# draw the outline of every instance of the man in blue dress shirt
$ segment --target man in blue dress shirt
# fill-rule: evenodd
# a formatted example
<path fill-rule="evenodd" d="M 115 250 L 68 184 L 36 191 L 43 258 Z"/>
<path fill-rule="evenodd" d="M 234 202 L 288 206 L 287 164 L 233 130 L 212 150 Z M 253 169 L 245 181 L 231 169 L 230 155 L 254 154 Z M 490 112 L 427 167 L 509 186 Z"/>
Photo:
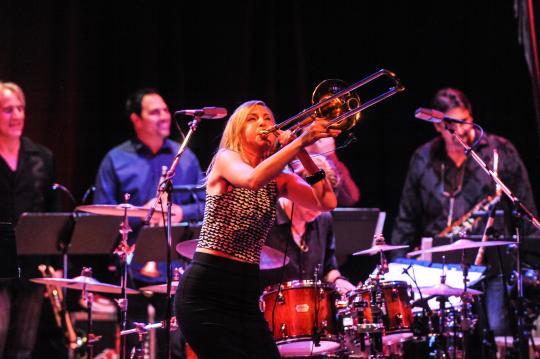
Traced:
<path fill-rule="evenodd" d="M 126 113 L 133 125 L 135 137 L 117 146 L 108 152 L 101 164 L 97 176 L 94 204 L 116 204 L 124 202 L 124 194 L 130 193 L 129 203 L 136 206 L 150 206 L 155 199 L 156 191 L 162 172 L 162 167 L 171 165 L 178 151 L 180 144 L 168 138 L 170 134 L 171 116 L 168 106 L 155 89 L 141 89 L 132 94 L 126 102 Z M 202 221 L 205 201 L 204 191 L 193 191 L 173 192 L 172 223 Z M 176 169 L 173 181 L 174 185 L 201 185 L 204 177 L 198 159 L 191 150 L 186 149 Z M 166 264 L 160 261 L 151 274 L 142 263 L 131 263 L 129 271 L 136 287 L 166 282 Z M 147 321 L 146 313 L 148 301 L 142 297 L 130 296 L 127 316 L 130 321 Z M 154 296 L 149 299 L 156 309 L 156 320 L 164 320 L 166 299 Z M 129 219 L 133 232 L 128 239 L 132 244 L 138 231 L 142 226 L 142 219 Z M 158 345 L 160 357 L 164 357 L 166 350 L 165 345 Z M 151 224 L 160 224 L 161 216 L 154 214 Z M 156 238 L 156 241 L 164 242 L 165 238 Z M 172 265 L 178 266 L 179 262 Z"/>
<path fill-rule="evenodd" d="M 96 191 L 94 197 L 94 204 L 113 204 L 122 203 L 125 192 L 131 195 L 129 202 L 133 205 L 142 206 L 149 204 L 154 198 L 157 186 L 160 179 L 162 166 L 170 166 L 180 146 L 177 142 L 168 139 L 170 134 L 171 116 L 168 106 L 160 95 L 154 89 L 142 89 L 131 95 L 126 104 L 126 110 L 135 132 L 135 137 L 117 146 L 107 153 L 100 166 L 96 181 Z M 195 193 L 178 192 L 173 194 L 173 222 L 201 220 L 204 208 L 204 193 Z M 191 150 L 186 149 L 179 163 L 173 181 L 175 185 L 197 185 L 202 183 L 203 176 L 199 161 Z"/>

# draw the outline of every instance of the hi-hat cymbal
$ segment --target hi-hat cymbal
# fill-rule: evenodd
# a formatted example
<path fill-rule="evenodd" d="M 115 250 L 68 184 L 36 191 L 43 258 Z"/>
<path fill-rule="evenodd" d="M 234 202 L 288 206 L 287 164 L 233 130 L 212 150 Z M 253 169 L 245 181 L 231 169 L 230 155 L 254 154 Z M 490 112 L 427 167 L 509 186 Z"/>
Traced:
<path fill-rule="evenodd" d="M 381 244 L 377 244 L 368 249 L 353 253 L 354 256 L 359 255 L 373 255 L 378 254 L 381 252 L 407 248 L 410 246 L 406 245 L 398 245 L 400 246 L 393 245 Z"/>
<path fill-rule="evenodd" d="M 142 287 L 139 289 L 142 291 L 147 291 L 151 292 L 158 293 L 166 294 L 167 288 L 167 284 L 165 283 L 163 284 L 153 285 Z M 171 284 L 171 293 L 174 294 L 178 286 L 179 282 L 174 280 Z"/>
<path fill-rule="evenodd" d="M 101 215 L 120 216 L 124 216 L 127 210 L 127 216 L 130 217 L 144 218 L 148 214 L 149 208 L 134 206 L 133 205 L 124 203 L 125 204 L 118 204 L 110 205 L 106 204 L 84 205 L 76 207 L 76 211 L 80 211 L 92 213 Z M 154 216 L 162 214 L 168 212 L 155 208 Z M 175 213 L 171 213 L 173 217 Z"/>
<path fill-rule="evenodd" d="M 432 295 L 439 296 L 459 296 L 465 293 L 463 288 L 455 288 L 448 285 L 444 283 L 439 283 L 435 285 L 428 287 L 420 287 L 420 290 L 423 295 L 427 295 L 432 296 Z M 483 293 L 477 290 L 468 288 L 467 293 L 471 295 L 479 295 Z M 417 291 L 414 287 L 413 289 Z"/>
<path fill-rule="evenodd" d="M 121 294 L 121 287 L 119 286 L 100 282 L 92 277 L 80 276 L 73 278 L 34 278 L 29 280 L 35 283 L 60 287 L 77 290 L 82 290 L 86 288 L 87 291 L 93 292 L 104 293 Z M 126 288 L 126 294 L 138 294 L 138 291 L 130 288 Z"/>
<path fill-rule="evenodd" d="M 284 262 L 284 254 L 278 250 L 272 248 L 267 246 L 263 246 L 260 259 L 260 269 L 263 270 L 279 268 L 289 263 L 289 258 L 287 257 Z M 187 258 L 192 259 L 195 253 L 198 239 L 180 242 L 176 246 L 176 251 L 181 255 Z"/>
<path fill-rule="evenodd" d="M 483 247 L 494 246 L 507 245 L 515 243 L 511 241 L 483 241 L 485 242 L 477 241 L 473 241 L 465 239 L 461 239 L 451 244 L 439 246 L 421 250 L 414 251 L 407 254 L 407 256 L 414 256 L 420 254 L 438 252 L 443 252 L 454 251 L 458 250 L 471 249 Z"/>

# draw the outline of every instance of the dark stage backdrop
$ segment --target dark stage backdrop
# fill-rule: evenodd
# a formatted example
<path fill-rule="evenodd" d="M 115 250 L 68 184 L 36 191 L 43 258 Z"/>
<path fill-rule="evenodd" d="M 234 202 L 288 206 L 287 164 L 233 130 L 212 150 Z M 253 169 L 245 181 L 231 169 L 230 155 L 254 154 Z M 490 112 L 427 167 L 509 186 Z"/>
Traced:
<path fill-rule="evenodd" d="M 539 148 L 529 80 L 522 49 L 517 40 L 517 28 L 512 1 L 315 1 L 173 1 L 85 1 L 3 0 L 0 5 L 0 79 L 20 83 L 27 94 L 27 135 L 52 149 L 56 156 L 59 181 L 70 188 L 79 199 L 93 182 L 100 160 L 109 149 L 131 135 L 131 126 L 124 115 L 123 106 L 128 94 L 140 86 L 158 87 L 173 110 L 206 106 L 224 106 L 230 111 L 247 99 L 262 99 L 272 107 L 278 120 L 285 119 L 309 105 L 312 89 L 324 78 L 340 78 L 352 83 L 382 67 L 397 72 L 408 90 L 366 111 L 361 122 L 353 131 L 359 141 L 338 154 L 350 169 L 362 192 L 361 207 L 378 207 L 390 213 L 389 223 L 396 210 L 408 162 L 413 150 L 436 134 L 431 124 L 413 118 L 415 108 L 428 105 L 433 92 L 444 85 L 462 88 L 471 97 L 476 121 L 487 130 L 507 137 L 516 145 L 527 165 L 538 203 L 540 188 Z M 204 121 L 190 144 L 204 166 L 209 163 L 224 122 Z"/>

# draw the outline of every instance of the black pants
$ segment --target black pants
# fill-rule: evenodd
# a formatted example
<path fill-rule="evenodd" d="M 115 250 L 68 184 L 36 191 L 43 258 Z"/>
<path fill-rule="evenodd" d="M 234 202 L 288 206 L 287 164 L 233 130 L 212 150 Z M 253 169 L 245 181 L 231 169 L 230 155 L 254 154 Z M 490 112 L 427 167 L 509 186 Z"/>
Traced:
<path fill-rule="evenodd" d="M 259 265 L 244 263 L 212 255 L 197 252 L 192 263 L 184 273 L 180 282 L 175 299 L 175 306 L 177 318 L 181 329 L 187 341 L 200 359 L 231 358 L 276 359 L 281 357 L 258 304 L 260 292 L 259 283 Z"/>

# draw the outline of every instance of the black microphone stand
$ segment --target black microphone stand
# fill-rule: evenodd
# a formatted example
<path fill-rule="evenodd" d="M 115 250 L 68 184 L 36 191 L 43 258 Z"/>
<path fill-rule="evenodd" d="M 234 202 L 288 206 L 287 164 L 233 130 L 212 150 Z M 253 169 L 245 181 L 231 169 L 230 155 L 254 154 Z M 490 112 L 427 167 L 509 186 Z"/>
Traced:
<path fill-rule="evenodd" d="M 320 264 L 317 264 L 315 268 L 314 275 L 314 293 L 315 297 L 314 301 L 315 305 L 314 312 L 314 321 L 312 331 L 312 338 L 314 347 L 320 347 L 321 334 L 321 330 L 318 325 L 319 321 L 320 296 L 319 291 L 319 276 Z M 312 350 L 313 352 L 313 347 Z"/>
<path fill-rule="evenodd" d="M 189 124 L 189 130 L 184 139 L 164 179 L 158 185 L 156 193 L 156 199 L 153 204 L 149 209 L 144 223 L 149 223 L 154 213 L 157 206 L 161 201 L 163 194 L 167 193 L 167 221 L 166 225 L 167 231 L 167 287 L 166 294 L 167 298 L 166 321 L 165 325 L 166 333 L 166 339 L 165 344 L 167 348 L 167 358 L 171 358 L 170 333 L 170 320 L 172 316 L 172 298 L 171 293 L 172 285 L 172 228 L 171 224 L 172 210 L 172 193 L 173 189 L 172 180 L 175 174 L 175 171 L 188 143 L 201 120 L 203 113 L 199 114 L 195 113 L 193 119 Z"/>
<path fill-rule="evenodd" d="M 516 242 L 518 249 L 516 252 L 516 281 L 518 290 L 517 297 L 517 308 L 516 312 L 517 320 L 517 333 L 514 333 L 514 348 L 517 348 L 519 352 L 519 358 L 523 359 L 528 358 L 528 344 L 530 333 L 526 332 L 523 305 L 524 301 L 523 282 L 521 267 L 520 248 L 521 236 L 518 224 L 524 217 L 540 231 L 540 222 L 531 212 L 513 193 L 499 177 L 495 171 L 489 169 L 487 165 L 471 147 L 463 141 L 461 137 L 455 134 L 455 131 L 448 126 L 448 121 L 443 120 L 445 124 L 445 128 L 463 147 L 467 156 L 470 155 L 473 159 L 498 186 L 501 190 L 510 200 L 513 204 L 514 208 L 514 217 L 516 218 L 515 235 Z M 479 127 L 483 131 L 479 125 L 474 125 Z"/>

